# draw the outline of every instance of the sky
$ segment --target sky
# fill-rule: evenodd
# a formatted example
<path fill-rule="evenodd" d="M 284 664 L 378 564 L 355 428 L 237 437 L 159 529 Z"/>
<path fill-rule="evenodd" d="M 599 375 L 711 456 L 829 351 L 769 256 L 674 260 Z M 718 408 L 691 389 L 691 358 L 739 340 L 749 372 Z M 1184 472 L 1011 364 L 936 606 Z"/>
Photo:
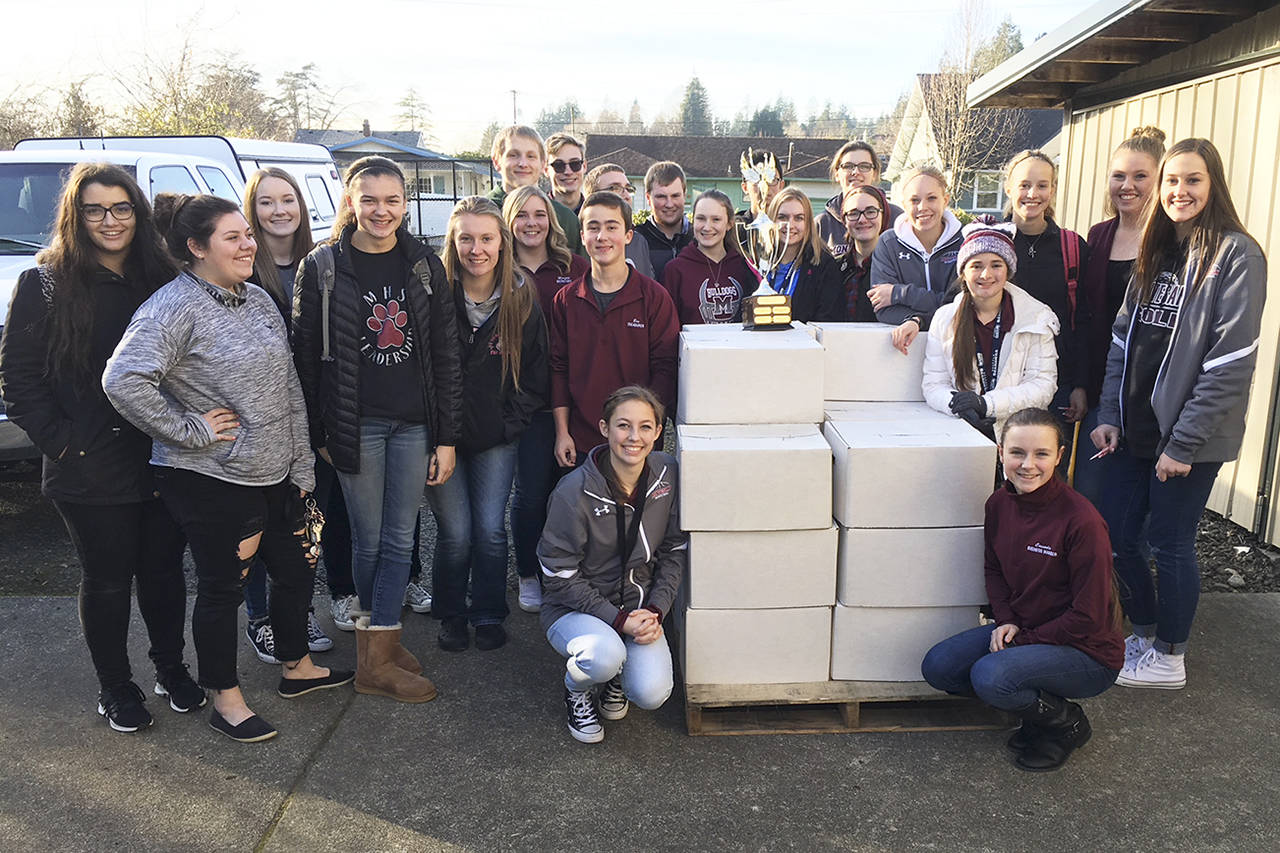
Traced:
<path fill-rule="evenodd" d="M 412 86 L 428 105 L 436 149 L 448 152 L 475 147 L 489 122 L 510 123 L 514 88 L 518 120 L 531 124 L 540 111 L 573 97 L 590 118 L 605 106 L 626 117 L 634 98 L 639 100 L 646 121 L 676 111 L 691 76 L 705 85 L 714 114 L 725 118 L 769 104 L 781 95 L 793 100 L 802 118 L 829 102 L 847 105 L 856 117 L 874 116 L 890 109 L 916 73 L 934 70 L 941 55 L 955 40 L 957 0 L 811 2 L 805 5 L 788 0 L 644 0 L 533 4 L 524 0 L 366 0 L 358 5 L 321 0 L 305 2 L 149 0 L 52 0 L 5 4 L 6 31 L 46 35 L 9 39 L 0 55 L 0 101 L 16 93 L 58 87 L 87 76 L 89 92 L 105 103 L 116 89 L 109 74 L 126 74 L 149 56 L 173 58 L 186 36 L 204 57 L 231 51 L 260 72 L 269 89 L 278 76 L 313 61 L 326 88 L 338 90 L 344 113 L 337 127 L 358 128 L 366 117 L 376 129 L 398 129 L 396 101 Z M 1080 2 L 982 0 L 992 27 L 1007 13 L 1021 30 L 1024 46 L 1068 20 L 1083 7 Z"/>

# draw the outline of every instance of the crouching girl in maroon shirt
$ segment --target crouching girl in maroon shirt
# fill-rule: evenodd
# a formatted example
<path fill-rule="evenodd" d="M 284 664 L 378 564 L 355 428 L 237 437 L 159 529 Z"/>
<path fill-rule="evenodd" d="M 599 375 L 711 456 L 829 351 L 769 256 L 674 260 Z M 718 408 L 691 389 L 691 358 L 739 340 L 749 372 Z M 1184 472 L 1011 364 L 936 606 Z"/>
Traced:
<path fill-rule="evenodd" d="M 974 695 L 993 706 L 1021 716 L 1022 726 L 1008 741 L 1020 769 L 1038 771 L 1056 770 L 1092 733 L 1082 707 L 1067 699 L 1097 696 L 1113 684 L 1123 663 L 1124 650 L 1114 589 L 1111 551 L 1107 528 L 1092 504 L 1054 476 L 1065 446 L 1054 415 L 1042 409 L 1024 409 L 1012 415 L 1004 425 L 999 449 L 1006 482 L 985 504 L 985 583 L 997 625 L 973 628 L 934 645 L 922 662 L 922 675 L 934 687 L 954 694 Z"/>

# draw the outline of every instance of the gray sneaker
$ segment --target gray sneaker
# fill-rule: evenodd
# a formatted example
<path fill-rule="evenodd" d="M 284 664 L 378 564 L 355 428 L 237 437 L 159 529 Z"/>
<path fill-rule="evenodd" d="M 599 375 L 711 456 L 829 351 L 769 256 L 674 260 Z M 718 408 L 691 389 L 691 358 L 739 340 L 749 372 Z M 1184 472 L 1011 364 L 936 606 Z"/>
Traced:
<path fill-rule="evenodd" d="M 358 596 L 353 595 L 341 596 L 332 600 L 330 613 L 336 627 L 341 630 L 351 632 L 355 631 L 355 619 L 353 612 L 359 609 Z"/>
<path fill-rule="evenodd" d="M 432 607 L 432 597 L 423 585 L 410 580 L 406 587 L 404 599 L 404 605 L 410 608 L 416 613 L 429 613 Z"/>
<path fill-rule="evenodd" d="M 313 611 L 308 614 L 307 634 L 309 651 L 314 652 L 323 652 L 331 650 L 334 644 L 332 639 L 324 633 Z"/>

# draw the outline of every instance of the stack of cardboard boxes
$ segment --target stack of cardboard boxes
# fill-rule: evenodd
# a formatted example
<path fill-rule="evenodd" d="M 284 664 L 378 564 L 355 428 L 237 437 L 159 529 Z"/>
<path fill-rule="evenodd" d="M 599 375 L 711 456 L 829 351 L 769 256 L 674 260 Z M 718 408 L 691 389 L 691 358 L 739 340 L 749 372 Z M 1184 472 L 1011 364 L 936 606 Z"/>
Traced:
<path fill-rule="evenodd" d="M 687 327 L 681 335 L 678 429 L 681 523 L 690 534 L 689 573 L 682 627 L 684 676 L 687 684 L 791 684 L 836 681 L 920 681 L 919 662 L 931 644 L 976 623 L 977 607 L 986 600 L 982 572 L 982 509 L 993 483 L 995 447 L 962 421 L 933 411 L 921 399 L 921 375 L 925 338 L 918 337 L 906 357 L 891 347 L 888 327 L 869 324 L 818 324 L 780 332 L 749 332 L 730 326 Z"/>

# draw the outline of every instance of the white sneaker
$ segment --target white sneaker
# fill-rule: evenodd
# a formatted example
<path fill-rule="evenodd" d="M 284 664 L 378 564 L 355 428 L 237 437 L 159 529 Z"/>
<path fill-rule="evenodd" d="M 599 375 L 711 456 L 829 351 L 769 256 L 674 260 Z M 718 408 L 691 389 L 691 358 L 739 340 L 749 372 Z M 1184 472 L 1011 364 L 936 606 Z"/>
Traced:
<path fill-rule="evenodd" d="M 1153 647 L 1149 649 L 1131 666 L 1126 666 L 1119 675 L 1115 683 L 1123 686 L 1139 688 L 1180 689 L 1186 685 L 1186 679 L 1184 655 L 1178 655 L 1162 653 Z"/>
<path fill-rule="evenodd" d="M 429 613 L 432 607 L 432 597 L 422 585 L 413 581 L 409 581 L 406 587 L 403 605 L 412 609 L 416 613 Z"/>
<path fill-rule="evenodd" d="M 521 610 L 528 612 L 539 612 L 542 604 L 541 588 L 539 578 L 520 578 L 519 583 L 518 603 Z"/>
<path fill-rule="evenodd" d="M 358 595 L 353 594 L 332 599 L 330 613 L 336 627 L 342 630 L 351 632 L 355 630 L 355 619 L 352 612 L 359 609 Z"/>
<path fill-rule="evenodd" d="M 1141 637 L 1135 634 L 1131 634 L 1125 639 L 1124 650 L 1124 668 L 1130 668 L 1153 646 L 1154 637 Z"/>
<path fill-rule="evenodd" d="M 568 728 L 573 738 L 583 743 L 597 743 L 604 739 L 604 730 L 599 720 L 592 691 L 572 691 L 566 688 L 565 695 Z"/>

